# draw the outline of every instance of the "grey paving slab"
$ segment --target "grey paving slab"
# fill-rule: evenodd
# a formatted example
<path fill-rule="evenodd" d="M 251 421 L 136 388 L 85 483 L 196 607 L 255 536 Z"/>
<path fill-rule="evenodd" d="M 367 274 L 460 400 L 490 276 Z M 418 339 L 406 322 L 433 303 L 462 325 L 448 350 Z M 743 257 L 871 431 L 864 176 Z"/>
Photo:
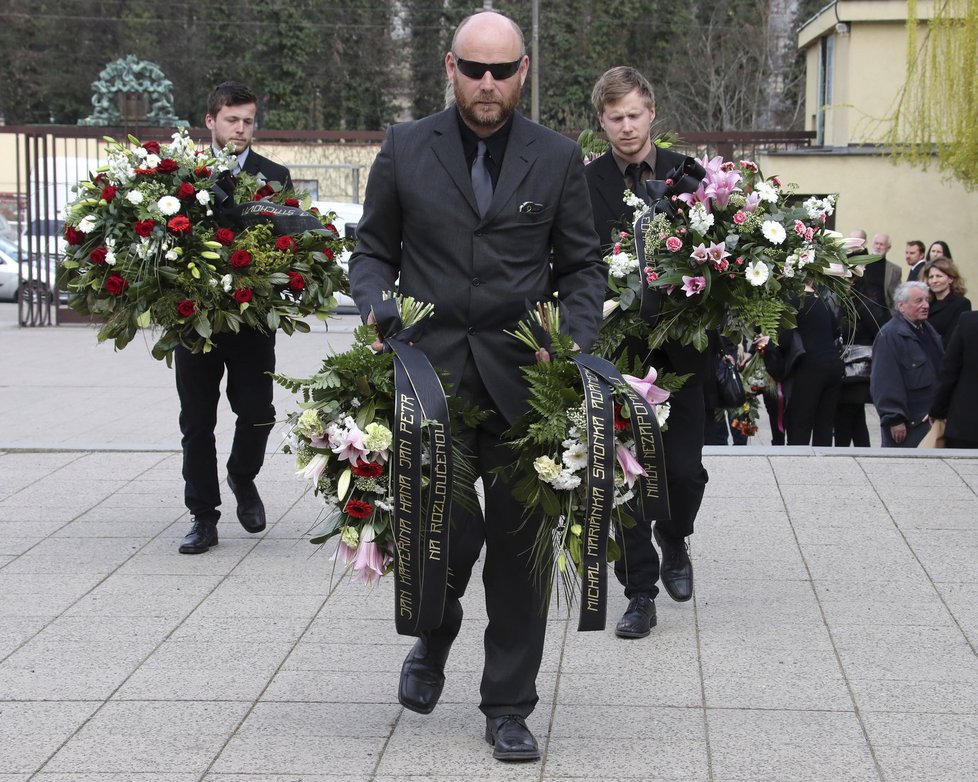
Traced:
<path fill-rule="evenodd" d="M 78 726 L 92 715 L 101 704 L 97 702 L 12 702 L 0 700 L 0 770 L 5 774 L 21 773 L 30 774 L 37 770 L 50 755 L 77 730 Z"/>
<path fill-rule="evenodd" d="M 142 772 L 132 773 L 115 773 L 111 772 L 85 773 L 71 772 L 67 773 L 47 772 L 41 772 L 30 778 L 39 782 L 199 782 L 199 774 L 191 773 L 171 773 L 167 772 L 155 773 L 146 773 Z"/>
<path fill-rule="evenodd" d="M 4 573 L 38 573 L 58 575 L 69 574 L 83 575 L 90 574 L 109 574 L 137 552 L 146 543 L 142 538 L 96 539 L 61 539 L 48 537 L 40 542 L 29 551 L 4 567 Z"/>
<path fill-rule="evenodd" d="M 710 780 L 704 740 L 696 736 L 671 736 L 668 741 L 660 741 L 651 731 L 642 738 L 628 742 L 615 743 L 613 752 L 608 752 L 608 738 L 554 738 L 549 742 L 546 763 L 547 773 L 559 778 L 587 774 L 589 778 L 604 779 L 610 778 L 639 780 L 656 779 L 689 780 Z"/>
<path fill-rule="evenodd" d="M 852 580 L 845 582 L 827 580 L 816 582 L 815 586 L 821 606 L 830 627 L 853 625 L 881 625 L 898 626 L 917 625 L 929 627 L 948 625 L 953 621 L 933 586 L 925 579 L 921 577 L 915 580 L 878 581 L 874 580 Z"/>
<path fill-rule="evenodd" d="M 235 736 L 228 743 L 212 766 L 214 774 L 241 773 L 250 775 L 254 778 L 263 778 L 267 775 L 293 774 L 297 775 L 324 774 L 342 778 L 349 774 L 355 778 L 375 765 L 387 741 L 386 737 L 316 737 L 314 751 L 299 751 L 294 737 L 262 735 L 246 737 Z"/>
<path fill-rule="evenodd" d="M 711 755 L 715 777 L 724 780 L 750 780 L 754 782 L 837 782 L 843 780 L 854 782 L 877 782 L 880 778 L 867 743 L 854 713 L 842 711 L 838 712 L 723 710 L 709 709 L 707 716 L 710 735 Z"/>
<path fill-rule="evenodd" d="M 911 679 L 858 678 L 849 675 L 848 682 L 857 706 L 863 711 L 897 712 L 901 711 L 972 715 L 978 713 L 978 685 L 972 682 L 924 680 L 916 676 Z"/>
<path fill-rule="evenodd" d="M 44 770 L 54 772 L 69 772 L 74 771 L 108 773 L 136 772 L 159 773 L 193 772 L 202 775 L 227 741 L 247 711 L 247 705 L 233 702 L 113 702 L 107 704 L 84 725 L 49 761 Z"/>

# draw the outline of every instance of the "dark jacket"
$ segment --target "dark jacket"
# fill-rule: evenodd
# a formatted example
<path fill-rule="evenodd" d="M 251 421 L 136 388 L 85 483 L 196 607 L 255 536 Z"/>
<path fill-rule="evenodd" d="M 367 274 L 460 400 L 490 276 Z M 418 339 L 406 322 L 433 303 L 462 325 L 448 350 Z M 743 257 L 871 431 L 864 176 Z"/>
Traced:
<path fill-rule="evenodd" d="M 975 402 L 978 393 L 978 312 L 967 312 L 962 314 L 948 345 L 939 373 L 938 381 L 930 411 L 931 419 L 946 419 L 945 434 L 950 437 L 978 442 L 978 406 Z"/>
<path fill-rule="evenodd" d="M 931 352 L 943 353 L 940 337 L 929 323 L 923 322 L 918 330 L 904 317 L 898 314 L 882 328 L 874 342 L 870 389 L 872 399 L 884 427 L 906 422 L 909 428 L 919 425 L 928 413 L 935 393 L 938 368 L 930 358 Z M 925 347 L 924 340 L 931 340 L 931 350 Z"/>
<path fill-rule="evenodd" d="M 624 228 L 626 219 L 631 217 L 633 210 L 624 203 L 625 181 L 610 149 L 584 168 L 593 211 L 594 223 L 603 251 L 612 246 L 612 232 Z M 665 369 L 682 374 L 693 373 L 700 382 L 710 378 L 713 354 L 708 350 L 702 353 L 692 346 L 681 344 L 675 341 L 667 341 L 655 355 L 642 363 L 652 363 L 659 369 Z M 671 172 L 684 161 L 685 156 L 667 149 L 657 148 L 654 179 L 665 180 Z"/>
<path fill-rule="evenodd" d="M 941 337 L 944 347 L 947 347 L 955 327 L 961 314 L 972 310 L 971 301 L 959 294 L 949 293 L 943 300 L 933 299 L 930 304 L 930 310 L 927 322 L 931 324 Z"/>
<path fill-rule="evenodd" d="M 526 302 L 548 300 L 557 292 L 568 331 L 584 352 L 591 348 L 600 325 L 607 274 L 591 221 L 581 219 L 590 209 L 579 147 L 572 141 L 515 113 L 490 208 L 481 218 L 466 160 L 455 106 L 437 114 L 390 128 L 369 174 L 363 216 L 357 229 L 358 244 L 349 262 L 352 295 L 364 320 L 385 291 L 396 290 L 434 305 L 434 315 L 415 345 L 427 355 L 433 366 L 448 373 L 451 384 L 458 384 L 467 361 L 472 360 L 497 408 L 511 424 L 524 412 L 529 389 L 520 367 L 535 362 L 535 355 L 510 334 L 527 315 Z"/>
<path fill-rule="evenodd" d="M 293 185 L 288 168 L 273 161 L 257 153 L 252 149 L 245 160 L 244 171 L 254 176 L 261 175 L 268 182 L 278 182 L 284 189 L 293 189 Z"/>

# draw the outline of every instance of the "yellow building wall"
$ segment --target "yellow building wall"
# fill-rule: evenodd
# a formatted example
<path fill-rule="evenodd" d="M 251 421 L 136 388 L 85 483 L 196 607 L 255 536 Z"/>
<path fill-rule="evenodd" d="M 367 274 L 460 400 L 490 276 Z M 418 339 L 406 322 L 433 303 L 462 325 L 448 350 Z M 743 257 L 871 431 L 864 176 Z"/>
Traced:
<path fill-rule="evenodd" d="M 759 156 L 757 161 L 766 176 L 776 175 L 785 183 L 797 183 L 799 193 L 814 194 L 838 193 L 839 199 L 836 212 L 836 229 L 845 234 L 857 229 L 865 230 L 871 242 L 874 233 L 889 233 L 893 247 L 886 257 L 904 267 L 904 247 L 908 241 L 919 239 L 927 246 L 938 238 L 948 243 L 955 261 L 974 294 L 972 298 L 978 310 L 978 252 L 975 248 L 973 222 L 978 210 L 978 192 L 967 192 L 961 184 L 940 174 L 935 167 L 925 170 L 902 163 L 895 164 L 888 158 L 877 155 L 855 154 L 779 154 Z"/>

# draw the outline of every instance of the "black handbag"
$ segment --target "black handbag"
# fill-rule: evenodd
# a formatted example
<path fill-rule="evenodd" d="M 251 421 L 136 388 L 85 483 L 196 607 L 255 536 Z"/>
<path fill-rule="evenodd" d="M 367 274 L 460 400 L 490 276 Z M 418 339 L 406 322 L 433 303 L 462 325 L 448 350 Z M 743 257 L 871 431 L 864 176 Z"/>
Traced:
<path fill-rule="evenodd" d="M 843 362 L 843 382 L 847 384 L 865 382 L 869 382 L 871 373 L 872 359 L 872 346 L 851 344 L 844 347 L 841 354 Z"/>
<path fill-rule="evenodd" d="M 716 375 L 718 399 L 720 407 L 727 408 L 735 408 L 742 407 L 746 401 L 746 395 L 741 378 L 740 373 L 735 364 L 729 363 L 721 359 L 717 359 Z"/>

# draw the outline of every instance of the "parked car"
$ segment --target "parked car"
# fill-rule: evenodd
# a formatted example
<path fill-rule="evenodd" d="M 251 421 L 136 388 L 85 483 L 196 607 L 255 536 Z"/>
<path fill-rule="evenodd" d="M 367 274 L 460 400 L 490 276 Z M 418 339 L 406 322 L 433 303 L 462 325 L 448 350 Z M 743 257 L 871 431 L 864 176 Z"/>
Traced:
<path fill-rule="evenodd" d="M 355 238 L 356 229 L 363 212 L 363 205 L 349 202 L 316 201 L 312 204 L 319 209 L 322 214 L 333 212 L 337 215 L 334 224 L 340 234 L 350 238 Z M 342 294 L 337 294 L 336 298 L 338 303 L 337 312 L 354 314 L 357 310 L 351 297 Z M 351 253 L 345 252 L 336 261 L 348 273 L 348 264 Z"/>
<path fill-rule="evenodd" d="M 41 274 L 32 274 L 25 255 L 21 253 L 18 245 L 11 241 L 0 238 L 0 301 L 17 301 L 20 296 L 30 294 L 40 299 L 46 297 L 50 298 L 50 291 L 55 288 L 56 263 L 50 262 Z"/>

